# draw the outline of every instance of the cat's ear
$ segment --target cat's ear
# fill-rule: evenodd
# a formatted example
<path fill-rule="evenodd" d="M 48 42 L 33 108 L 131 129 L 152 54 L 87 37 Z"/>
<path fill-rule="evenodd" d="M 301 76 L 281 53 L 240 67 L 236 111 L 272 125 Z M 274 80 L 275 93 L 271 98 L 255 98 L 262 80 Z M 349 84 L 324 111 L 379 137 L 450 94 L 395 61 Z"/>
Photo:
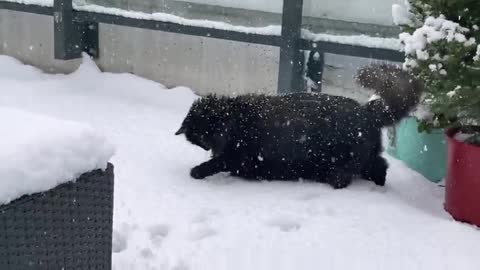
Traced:
<path fill-rule="evenodd" d="M 175 135 L 179 135 L 184 134 L 186 130 L 184 126 L 182 125 L 179 130 L 175 133 Z"/>

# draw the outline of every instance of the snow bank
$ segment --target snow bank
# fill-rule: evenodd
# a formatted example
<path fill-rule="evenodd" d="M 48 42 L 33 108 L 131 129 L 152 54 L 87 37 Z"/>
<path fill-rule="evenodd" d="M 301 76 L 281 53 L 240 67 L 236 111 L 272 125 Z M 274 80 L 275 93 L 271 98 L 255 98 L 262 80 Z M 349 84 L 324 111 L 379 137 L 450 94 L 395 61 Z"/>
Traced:
<path fill-rule="evenodd" d="M 0 205 L 5 204 L 24 195 L 48 190 L 62 183 L 74 180 L 83 173 L 96 169 L 105 169 L 108 161 L 113 156 L 113 148 L 104 137 L 96 133 L 93 128 L 70 121 L 64 121 L 19 110 L 0 106 L 0 132 L 1 136 L 0 145 Z"/>
<path fill-rule="evenodd" d="M 0 55 L 0 62 L 4 64 L 0 66 L 0 77 L 11 80 L 34 81 L 39 81 L 43 79 L 44 73 L 36 68 L 31 66 L 25 65 L 18 60 L 14 58 L 4 55 Z"/>

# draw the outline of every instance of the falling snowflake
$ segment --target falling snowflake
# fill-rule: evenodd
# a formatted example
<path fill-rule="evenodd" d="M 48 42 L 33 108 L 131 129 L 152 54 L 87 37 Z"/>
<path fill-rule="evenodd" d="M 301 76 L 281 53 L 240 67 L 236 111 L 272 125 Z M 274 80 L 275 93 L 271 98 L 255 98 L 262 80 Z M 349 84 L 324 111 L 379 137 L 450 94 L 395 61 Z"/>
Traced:
<path fill-rule="evenodd" d="M 446 96 L 447 95 L 450 99 L 451 98 L 456 94 L 456 91 L 455 90 L 447 92 Z"/>

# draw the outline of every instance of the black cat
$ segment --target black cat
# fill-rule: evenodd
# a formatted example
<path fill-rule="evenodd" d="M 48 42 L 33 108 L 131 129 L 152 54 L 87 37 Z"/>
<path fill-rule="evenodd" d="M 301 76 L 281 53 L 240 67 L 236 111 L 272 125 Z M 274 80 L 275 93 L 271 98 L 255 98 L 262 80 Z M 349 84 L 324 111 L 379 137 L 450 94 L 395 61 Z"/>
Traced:
<path fill-rule="evenodd" d="M 184 134 L 189 142 L 212 152 L 212 159 L 191 169 L 191 177 L 201 179 L 220 172 L 228 172 L 232 175 L 254 180 L 294 180 L 300 178 L 329 183 L 334 188 L 348 187 L 355 175 L 384 186 L 388 164 L 382 156 L 381 128 L 392 125 L 405 117 L 418 102 L 422 91 L 423 85 L 406 72 L 392 65 L 367 65 L 358 72 L 357 79 L 362 86 L 374 89 L 381 98 L 369 102 L 363 105 L 349 98 L 322 94 L 299 93 L 281 96 L 247 95 L 235 97 L 221 97 L 209 95 L 194 102 L 176 135 Z"/>

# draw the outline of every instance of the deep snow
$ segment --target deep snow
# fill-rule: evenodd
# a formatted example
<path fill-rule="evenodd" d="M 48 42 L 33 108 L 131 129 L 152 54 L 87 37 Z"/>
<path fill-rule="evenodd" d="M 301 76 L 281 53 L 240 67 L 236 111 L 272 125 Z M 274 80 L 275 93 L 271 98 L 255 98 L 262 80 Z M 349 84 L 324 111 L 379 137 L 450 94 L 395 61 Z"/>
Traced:
<path fill-rule="evenodd" d="M 104 137 L 88 125 L 26 112 L 17 109 L 0 106 L 0 200 L 0 205 L 11 201 L 25 195 L 45 191 L 65 182 L 74 180 L 83 173 L 98 169 L 105 169 L 114 152 L 113 148 Z"/>
<path fill-rule="evenodd" d="M 47 75 L 4 56 L 0 56 L 0 105 L 14 107 L 33 112 L 86 123 L 103 132 L 116 147 L 116 153 L 112 160 L 115 165 L 114 269 L 174 269 L 178 270 L 197 269 L 215 270 L 276 269 L 350 269 L 384 270 L 445 269 L 480 270 L 480 230 L 472 226 L 456 222 L 443 210 L 443 188 L 429 182 L 392 158 L 386 186 L 382 188 L 365 181 L 356 181 L 349 189 L 334 191 L 328 185 L 305 182 L 250 182 L 224 175 L 217 175 L 205 181 L 197 181 L 189 178 L 189 168 L 208 158 L 208 153 L 187 143 L 183 137 L 173 135 L 196 96 L 188 89 L 181 87 L 169 90 L 156 83 L 127 74 L 101 73 L 89 59 L 72 75 Z"/>

